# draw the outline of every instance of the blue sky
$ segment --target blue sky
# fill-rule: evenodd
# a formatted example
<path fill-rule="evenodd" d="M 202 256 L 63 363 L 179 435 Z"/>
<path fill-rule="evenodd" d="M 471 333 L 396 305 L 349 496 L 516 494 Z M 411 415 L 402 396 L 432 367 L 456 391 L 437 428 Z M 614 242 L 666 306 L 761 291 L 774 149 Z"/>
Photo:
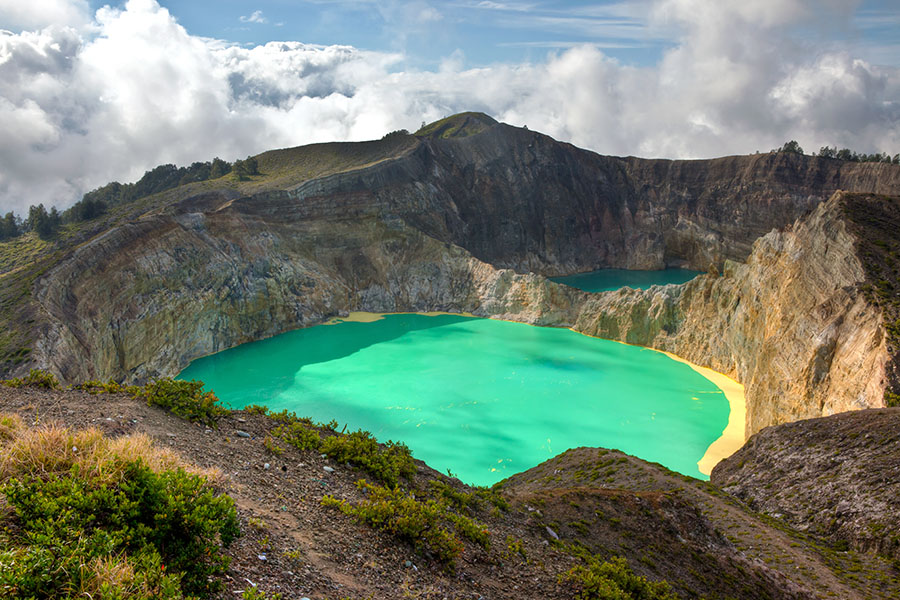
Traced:
<path fill-rule="evenodd" d="M 649 65 L 659 60 L 663 51 L 674 43 L 673 32 L 649 23 L 647 1 L 614 2 L 541 0 L 452 0 L 447 2 L 351 0 L 260 0 L 252 3 L 236 0 L 160 0 L 160 4 L 167 8 L 190 33 L 250 45 L 289 40 L 322 45 L 342 44 L 368 50 L 403 52 L 407 63 L 420 68 L 437 68 L 444 59 L 461 52 L 467 66 L 482 66 L 495 63 L 543 60 L 547 53 L 586 43 L 601 47 L 605 54 L 626 64 Z M 848 25 L 794 27 L 791 34 L 814 45 L 823 41 L 855 47 L 858 55 L 881 64 L 900 65 L 900 3 L 896 0 L 866 0 L 857 7 Z M 115 3 L 91 0 L 92 9 Z"/>
<path fill-rule="evenodd" d="M 89 190 L 113 180 L 132 181 L 160 163 L 185 164 L 218 156 L 231 160 L 270 149 L 324 141 L 365 140 L 467 110 L 483 111 L 506 123 L 529 128 L 604 154 L 670 158 L 702 158 L 767 151 L 793 138 L 810 153 L 827 144 L 867 152 L 900 153 L 900 2 L 896 0 L 632 0 L 625 2 L 590 2 L 582 0 L 260 0 L 252 3 L 229 0 L 122 0 L 110 5 L 96 0 L 0 0 L 0 171 L 0 213 L 38 202 L 65 208 Z"/>

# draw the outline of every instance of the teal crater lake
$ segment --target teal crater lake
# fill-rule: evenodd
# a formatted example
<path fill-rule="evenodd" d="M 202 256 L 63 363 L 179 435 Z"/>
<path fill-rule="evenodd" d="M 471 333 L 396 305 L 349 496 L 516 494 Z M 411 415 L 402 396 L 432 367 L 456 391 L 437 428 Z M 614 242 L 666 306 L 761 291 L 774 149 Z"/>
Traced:
<path fill-rule="evenodd" d="M 549 278 L 553 281 L 590 292 L 599 292 L 612 291 L 625 287 L 637 289 L 646 289 L 654 285 L 683 284 L 700 274 L 702 272 L 684 269 L 670 268 L 669 269 L 645 271 L 618 269 L 607 269 L 567 276 Z"/>
<path fill-rule="evenodd" d="M 449 471 L 468 484 L 487 485 L 532 467 L 568 449 L 583 446 L 615 448 L 697 478 L 707 479 L 696 464 L 725 428 L 729 417 L 729 401 L 718 387 L 690 367 L 653 350 L 590 337 L 568 330 L 454 315 L 387 314 L 372 322 L 349 321 L 297 330 L 194 360 L 178 378 L 200 380 L 232 409 L 260 403 L 275 411 L 287 410 L 320 422 L 336 420 L 350 430 L 367 429 L 380 441 L 401 441 L 409 446 L 414 456 L 443 472 Z"/>

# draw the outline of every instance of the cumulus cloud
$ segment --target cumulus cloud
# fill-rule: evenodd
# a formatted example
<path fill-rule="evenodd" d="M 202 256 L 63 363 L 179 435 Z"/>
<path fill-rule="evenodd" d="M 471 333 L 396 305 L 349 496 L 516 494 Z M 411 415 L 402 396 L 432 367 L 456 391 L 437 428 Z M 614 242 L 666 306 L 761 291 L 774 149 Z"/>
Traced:
<path fill-rule="evenodd" d="M 321 141 L 370 139 L 464 110 L 481 110 L 512 124 L 523 125 L 602 153 L 673 157 L 702 157 L 767 150 L 795 138 L 808 150 L 835 144 L 865 151 L 900 152 L 900 74 L 896 68 L 872 66 L 840 48 L 812 46 L 796 41 L 792 27 L 840 26 L 853 18 L 846 2 L 802 0 L 737 1 L 655 0 L 647 3 L 651 33 L 675 40 L 656 65 L 641 68 L 619 64 L 593 45 L 575 46 L 539 62 L 466 69 L 461 55 L 450 56 L 436 71 L 409 70 L 401 53 L 369 52 L 346 46 L 318 46 L 294 42 L 272 42 L 252 49 L 190 35 L 156 0 L 129 0 L 122 8 L 98 10 L 90 27 L 76 21 L 50 25 L 38 10 L 31 17 L 35 29 L 0 33 L 0 208 L 20 212 L 39 202 L 65 208 L 84 192 L 114 179 L 129 182 L 160 163 L 186 164 L 218 155 L 229 160 L 273 148 Z M 63 4 L 76 13 L 84 3 L 74 0 Z M 428 20 L 437 16 L 417 12 L 411 17 Z"/>
<path fill-rule="evenodd" d="M 0 0 L 0 24 L 5 28 L 16 30 L 34 30 L 53 25 L 61 25 L 75 27 L 84 27 L 90 23 L 88 0 Z"/>

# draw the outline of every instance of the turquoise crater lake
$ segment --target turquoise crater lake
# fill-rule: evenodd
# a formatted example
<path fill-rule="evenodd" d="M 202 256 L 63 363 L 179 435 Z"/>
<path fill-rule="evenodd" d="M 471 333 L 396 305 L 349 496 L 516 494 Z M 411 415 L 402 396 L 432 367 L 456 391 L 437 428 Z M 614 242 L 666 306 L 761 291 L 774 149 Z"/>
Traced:
<path fill-rule="evenodd" d="M 709 479 L 698 470 L 697 462 L 725 428 L 729 417 L 729 402 L 718 387 L 685 364 L 648 349 L 585 336 L 569 330 L 453 315 L 391 314 L 373 322 L 342 322 L 297 330 L 195 360 L 178 378 L 201 380 L 233 409 L 261 403 L 276 411 L 286 409 L 322 422 L 334 419 L 352 429 L 370 430 L 380 441 L 403 441 L 417 457 L 440 471 L 449 470 L 467 484 L 488 485 L 536 465 L 572 447 L 587 446 L 613 447 L 696 478 Z"/>
<path fill-rule="evenodd" d="M 637 289 L 646 289 L 654 285 L 683 284 L 700 274 L 702 272 L 684 269 L 672 268 L 668 269 L 647 271 L 616 269 L 607 269 L 567 276 L 550 278 L 552 281 L 590 292 L 599 292 L 612 291 L 625 287 Z"/>

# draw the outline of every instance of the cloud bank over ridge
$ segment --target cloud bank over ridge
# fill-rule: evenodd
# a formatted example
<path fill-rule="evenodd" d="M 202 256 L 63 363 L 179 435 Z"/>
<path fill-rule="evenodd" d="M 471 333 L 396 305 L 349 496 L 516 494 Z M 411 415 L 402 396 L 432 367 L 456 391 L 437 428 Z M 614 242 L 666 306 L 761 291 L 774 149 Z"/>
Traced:
<path fill-rule="evenodd" d="M 798 41 L 795 32 L 847 26 L 852 13 L 847 2 L 802 0 L 647 0 L 647 28 L 673 41 L 656 65 L 642 68 L 621 64 L 590 44 L 548 55 L 542 62 L 467 68 L 461 55 L 448 57 L 437 71 L 406 69 L 403 54 L 366 51 L 347 46 L 316 46 L 295 42 L 274 42 L 250 48 L 190 35 L 156 0 L 130 0 L 120 9 L 104 8 L 90 16 L 85 0 L 45 0 L 26 5 L 0 0 L 0 22 L 22 32 L 0 31 L 0 211 L 24 212 L 31 203 L 68 207 L 86 191 L 112 180 L 131 181 L 156 165 L 169 162 L 181 165 L 219 155 L 230 160 L 269 149 L 321 141 L 373 139 L 397 128 L 417 129 L 420 123 L 465 110 L 483 111 L 510 124 L 523 125 L 601 153 L 678 158 L 706 157 L 768 150 L 794 138 L 809 151 L 835 144 L 863 151 L 900 152 L 900 69 L 870 65 L 835 44 Z"/>

